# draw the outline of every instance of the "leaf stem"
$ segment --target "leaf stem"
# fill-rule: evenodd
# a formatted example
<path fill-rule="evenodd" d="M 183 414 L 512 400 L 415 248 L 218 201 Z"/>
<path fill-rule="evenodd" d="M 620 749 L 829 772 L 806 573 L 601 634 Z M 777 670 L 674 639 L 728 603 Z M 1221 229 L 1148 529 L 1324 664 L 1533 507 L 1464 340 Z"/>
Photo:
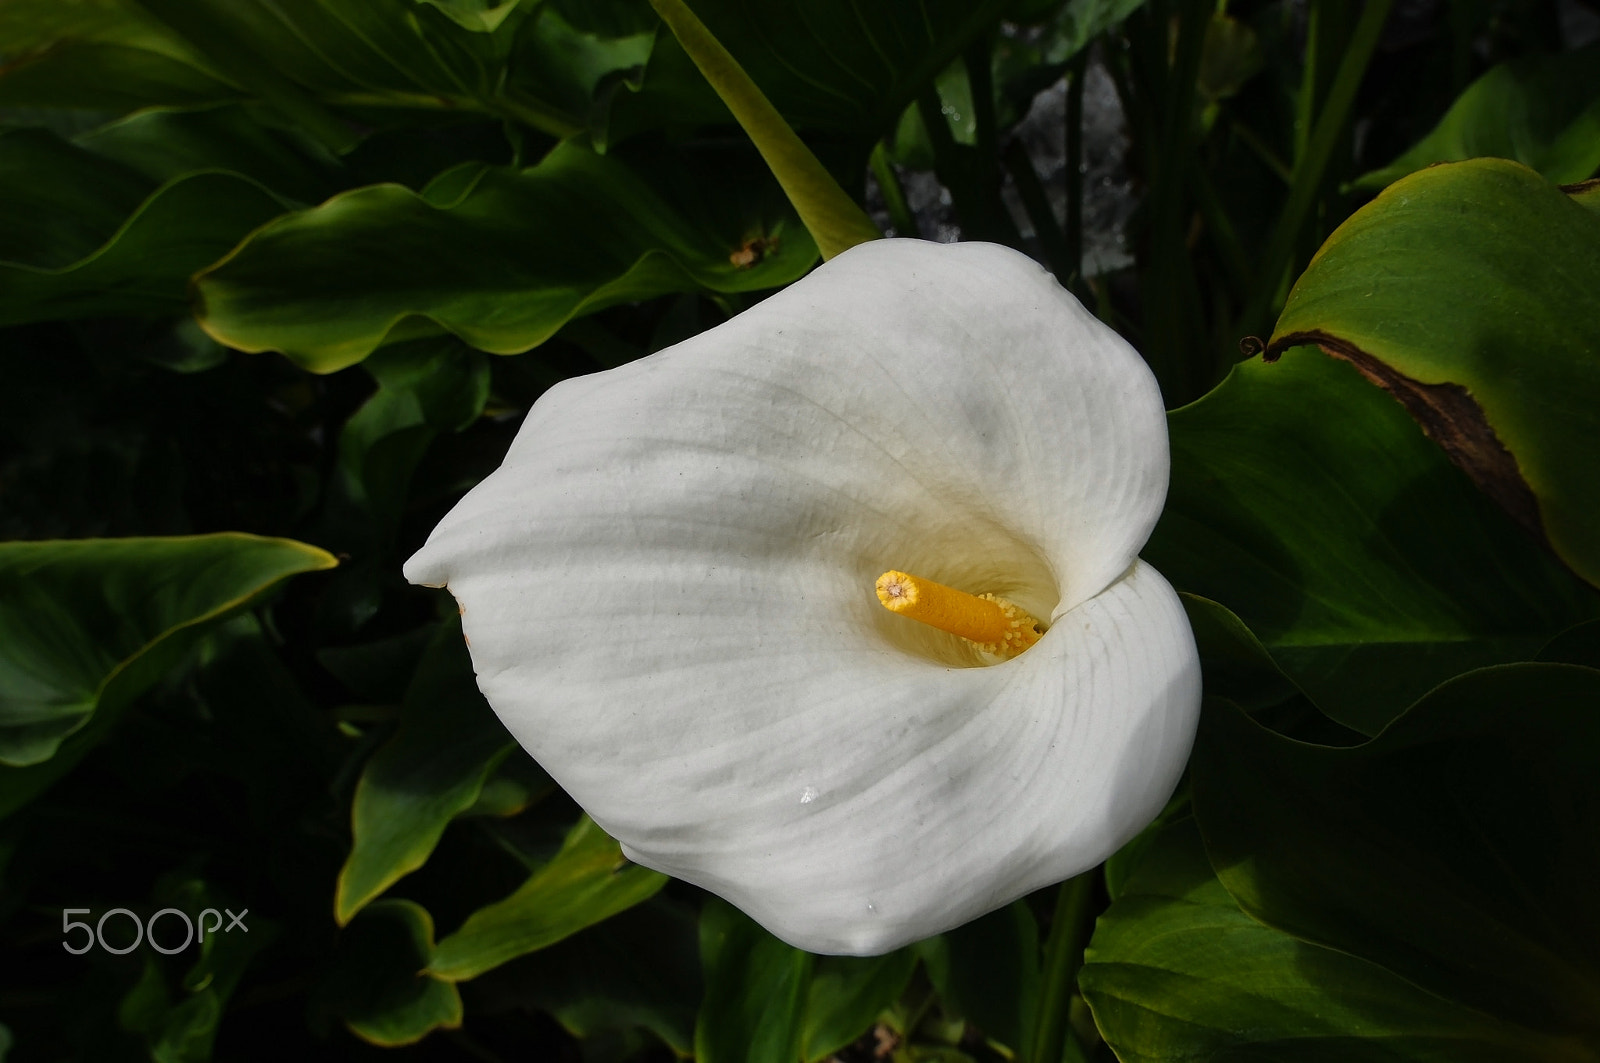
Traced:
<path fill-rule="evenodd" d="M 1392 0 L 1368 0 L 1335 76 L 1324 105 L 1304 149 L 1296 159 L 1290 195 L 1271 234 L 1256 273 L 1257 290 L 1235 331 L 1262 331 L 1261 325 L 1275 302 L 1293 258 L 1294 247 L 1314 203 L 1337 142 L 1346 125 L 1355 96 L 1369 64 L 1392 5 Z"/>
<path fill-rule="evenodd" d="M 868 215 L 844 190 L 804 143 L 731 54 L 682 0 L 649 0 L 656 11 L 749 136 L 815 240 L 824 259 L 829 259 L 853 246 L 881 236 Z"/>
<path fill-rule="evenodd" d="M 1045 946 L 1037 1017 L 1023 1059 L 1024 1063 L 1060 1063 L 1066 1042 L 1070 1001 L 1093 925 L 1091 905 L 1098 868 L 1094 868 L 1062 883 L 1058 894 L 1050 931 Z"/>
<path fill-rule="evenodd" d="M 889 159 L 885 144 L 880 140 L 874 147 L 869 160 L 869 166 L 883 197 L 895 235 L 920 239 L 921 233 L 914 214 L 910 209 L 902 184 Z"/>

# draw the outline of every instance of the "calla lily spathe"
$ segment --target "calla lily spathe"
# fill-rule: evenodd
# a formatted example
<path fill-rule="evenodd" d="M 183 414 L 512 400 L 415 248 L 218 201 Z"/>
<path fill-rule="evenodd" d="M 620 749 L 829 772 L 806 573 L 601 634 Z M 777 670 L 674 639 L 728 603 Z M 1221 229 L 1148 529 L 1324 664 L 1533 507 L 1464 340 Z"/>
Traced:
<path fill-rule="evenodd" d="M 1200 669 L 1185 614 L 1169 583 L 1137 557 L 1164 504 L 1170 458 L 1158 386 L 1138 355 L 1022 254 L 994 245 L 892 240 L 861 244 L 721 326 L 626 367 L 557 384 L 531 410 L 502 467 L 463 499 L 405 568 L 412 582 L 448 586 L 459 601 L 481 689 L 514 735 L 635 861 L 719 893 L 787 942 L 819 953 L 876 954 L 952 927 L 1102 861 L 1158 813 L 1183 770 L 1197 722 Z M 992 664 L 968 642 L 885 611 L 873 583 L 887 569 L 899 569 L 973 593 L 995 592 L 1050 625 L 1038 643 L 1011 660 Z"/>

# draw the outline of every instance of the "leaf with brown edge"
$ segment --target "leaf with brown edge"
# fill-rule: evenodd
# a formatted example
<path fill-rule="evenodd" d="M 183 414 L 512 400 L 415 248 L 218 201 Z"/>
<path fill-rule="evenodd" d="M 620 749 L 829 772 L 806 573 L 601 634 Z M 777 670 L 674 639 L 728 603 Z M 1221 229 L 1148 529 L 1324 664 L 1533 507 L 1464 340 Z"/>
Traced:
<path fill-rule="evenodd" d="M 1269 361 L 1291 346 L 1313 344 L 1349 362 L 1399 400 L 1435 441 L 1495 500 L 1550 546 L 1573 571 L 1592 584 L 1600 584 L 1600 349 L 1600 222 L 1590 188 L 1562 189 L 1521 165 L 1497 158 L 1434 166 L 1397 181 L 1343 224 L 1323 245 L 1295 286 L 1263 355 Z"/>
<path fill-rule="evenodd" d="M 1516 461 L 1497 436 L 1467 389 L 1455 383 L 1428 384 L 1412 379 L 1367 352 L 1319 330 L 1282 336 L 1263 356 L 1266 362 L 1276 362 L 1284 349 L 1292 346 L 1316 345 L 1327 355 L 1349 362 L 1365 379 L 1389 392 L 1458 465 L 1522 527 L 1548 546 L 1539 515 L 1537 501 L 1518 471 Z"/>

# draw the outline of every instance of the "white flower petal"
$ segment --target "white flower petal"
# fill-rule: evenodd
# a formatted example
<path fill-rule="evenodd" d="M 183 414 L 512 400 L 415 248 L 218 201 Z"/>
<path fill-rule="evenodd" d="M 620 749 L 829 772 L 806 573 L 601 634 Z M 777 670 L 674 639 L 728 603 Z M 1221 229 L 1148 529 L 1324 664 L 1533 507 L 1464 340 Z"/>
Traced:
<path fill-rule="evenodd" d="M 1164 502 L 1168 462 L 1164 415 L 1154 381 L 1138 356 L 1021 254 L 991 245 L 880 241 L 855 248 L 726 324 L 644 361 L 556 386 L 532 410 L 503 467 L 464 499 L 405 568 L 412 581 L 448 585 L 460 602 L 482 690 L 514 734 L 635 860 L 717 891 L 791 943 L 819 952 L 877 953 L 940 931 L 1098 862 L 1154 815 L 1182 772 L 1198 709 L 1198 665 L 1185 618 L 1171 587 L 1136 557 Z M 1037 646 L 1010 662 L 984 668 L 967 643 L 882 610 L 872 584 L 888 568 L 1007 598 L 1054 624 Z"/>

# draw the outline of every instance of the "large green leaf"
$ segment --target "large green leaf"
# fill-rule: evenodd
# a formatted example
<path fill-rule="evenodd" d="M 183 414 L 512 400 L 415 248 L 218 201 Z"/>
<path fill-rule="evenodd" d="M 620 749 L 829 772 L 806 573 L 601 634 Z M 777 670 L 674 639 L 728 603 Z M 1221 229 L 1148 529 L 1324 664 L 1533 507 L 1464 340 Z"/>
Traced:
<path fill-rule="evenodd" d="M 1267 355 L 1294 344 L 1312 342 L 1356 364 L 1364 374 L 1392 393 L 1472 478 L 1534 534 L 1542 535 L 1576 573 L 1600 585 L 1600 217 L 1524 166 L 1495 158 L 1434 166 L 1396 182 L 1334 232 L 1297 282 L 1274 331 Z"/>
<path fill-rule="evenodd" d="M 755 145 L 827 260 L 856 244 L 879 238 L 880 233 L 862 208 L 850 198 L 746 72 L 682 0 L 651 0 L 653 6 Z"/>
<path fill-rule="evenodd" d="M 320 207 L 280 219 L 252 234 L 230 257 L 197 277 L 200 322 L 218 340 L 246 351 L 281 350 L 313 371 L 329 372 L 358 362 L 385 341 L 427 327 L 442 327 L 482 350 L 499 353 L 521 352 L 546 340 L 569 319 L 617 303 L 678 291 L 745 292 L 782 285 L 799 277 L 815 261 L 815 246 L 747 152 L 714 152 L 694 160 L 721 168 L 696 188 L 657 192 L 617 153 L 601 156 L 576 144 L 564 144 L 534 167 L 522 171 L 471 166 L 444 175 L 420 196 L 397 186 L 376 186 L 342 194 Z"/>
<path fill-rule="evenodd" d="M 342 925 L 391 884 L 426 861 L 450 821 L 473 806 L 489 776 L 515 744 L 479 692 L 458 621 L 442 625 L 426 649 L 402 704 L 399 731 L 368 762 L 356 787 L 351 814 L 353 846 L 336 883 L 335 917 Z"/>
<path fill-rule="evenodd" d="M 457 986 L 420 974 L 433 944 L 433 917 L 422 906 L 408 900 L 384 899 L 369 905 L 342 933 L 337 953 L 321 989 L 322 1004 L 342 1017 L 350 1031 L 369 1043 L 388 1048 L 414 1043 L 436 1029 L 460 1027 L 464 1011 Z"/>
<path fill-rule="evenodd" d="M 1275 365 L 1244 362 L 1210 395 L 1169 415 L 1173 463 L 1169 502 L 1144 555 L 1179 588 L 1224 604 L 1255 633 L 1290 677 L 1334 718 L 1369 735 L 1441 680 L 1472 666 L 1531 658 L 1548 637 L 1595 612 L 1595 598 L 1497 510 L 1417 429 L 1400 407 L 1363 381 L 1353 368 L 1309 350 L 1294 350 Z"/>
<path fill-rule="evenodd" d="M 228 99 L 240 91 L 206 63 L 200 55 L 133 4 L 117 0 L 88 0 L 71 5 L 45 0 L 8 0 L 0 6 L 0 43 L 7 61 L 0 69 L 0 107 L 71 107 L 123 112 L 150 105 L 182 105 Z"/>
<path fill-rule="evenodd" d="M 731 905 L 712 897 L 702 911 L 700 927 L 701 958 L 707 986 L 695 1030 L 695 1058 L 704 1063 L 807 1063 L 828 1058 L 869 1031 L 880 1014 L 897 1000 L 909 982 L 916 965 L 916 950 L 909 948 L 874 957 L 815 956 L 781 942 Z"/>
<path fill-rule="evenodd" d="M 437 433 L 463 430 L 481 415 L 490 390 L 487 357 L 447 335 L 393 345 L 368 359 L 363 365 L 378 383 L 378 390 L 346 421 L 339 438 L 339 468 L 328 519 L 333 537 L 365 551 L 391 545 L 405 504 L 413 471 Z"/>
<path fill-rule="evenodd" d="M 1488 156 L 1518 161 L 1558 183 L 1579 181 L 1594 175 L 1600 164 L 1600 44 L 1550 57 L 1531 57 L 1496 66 L 1470 85 L 1430 133 L 1390 165 L 1362 176 L 1355 183 L 1357 187 L 1378 188 L 1432 164 Z"/>
<path fill-rule="evenodd" d="M 756 4 L 733 0 L 696 0 L 694 12 L 791 124 L 799 128 L 871 142 L 890 130 L 906 106 L 969 43 L 998 24 L 1006 0 L 882 0 L 867 5 L 850 0 L 777 0 Z M 726 122 L 729 116 L 676 41 L 664 36 L 653 52 L 640 93 L 615 101 L 613 137 L 618 139 L 637 129 L 702 122 Z"/>
<path fill-rule="evenodd" d="M 882 1012 L 897 1000 L 905 990 L 916 967 L 916 952 L 908 947 L 877 957 L 817 956 L 813 965 L 802 1018 L 802 1058 L 807 1061 L 825 1060 L 869 1031 Z"/>
<path fill-rule="evenodd" d="M 1015 1048 L 1020 1047 L 1038 1003 L 1040 975 L 1040 939 L 1037 922 L 1026 902 L 1020 900 L 917 946 L 946 1011 L 976 1026 L 987 1039 Z"/>
<path fill-rule="evenodd" d="M 560 851 L 510 896 L 474 912 L 455 932 L 437 943 L 426 969 L 432 977 L 452 982 L 469 980 L 505 962 L 550 945 L 649 898 L 666 884 L 666 876 L 626 861 L 618 845 L 585 815 L 567 836 Z"/>
<path fill-rule="evenodd" d="M 241 929 L 209 933 L 197 942 L 199 957 L 182 978 L 183 997 L 173 1003 L 159 966 L 148 953 L 143 977 L 125 997 L 119 1010 L 120 1025 L 145 1037 L 151 1059 L 167 1063 L 208 1063 L 213 1057 L 213 1049 L 226 1005 L 238 986 L 252 960 L 278 936 L 278 927 L 257 914 Z M 195 916 L 207 909 L 245 910 L 247 906 L 201 880 L 192 878 L 162 883 L 157 892 L 164 909 Z M 178 937 L 177 920 L 170 918 L 161 924 L 163 933 Z M 154 914 L 145 918 L 149 926 Z"/>
<path fill-rule="evenodd" d="M 1370 743 L 1341 750 L 1293 742 L 1256 725 L 1225 705 L 1205 713 L 1192 764 L 1195 816 L 1223 885 L 1250 915 L 1300 938 L 1375 962 L 1434 995 L 1566 1043 L 1565 1056 L 1529 1045 L 1527 1058 L 1600 1058 L 1600 912 L 1592 902 L 1600 871 L 1600 794 L 1595 787 L 1595 765 L 1600 762 L 1600 671 L 1572 665 L 1516 664 L 1472 672 L 1438 688 Z"/>
<path fill-rule="evenodd" d="M 1243 913 L 1213 873 L 1193 820 L 1185 818 L 1161 829 L 1123 892 L 1099 920 L 1079 980 L 1100 1031 L 1123 1063 L 1347 1063 L 1513 1063 L 1537 1060 L 1578 1061 L 1589 1058 L 1556 1042 L 1430 993 L 1369 960 L 1312 944 L 1260 923 Z"/>
<path fill-rule="evenodd" d="M 684 1060 L 692 1055 L 695 1018 L 702 994 L 696 912 L 662 894 L 563 941 L 499 969 L 474 983 L 474 1000 L 485 999 L 491 1008 L 502 1002 L 513 1007 L 533 1006 L 550 1013 L 575 1037 L 605 1046 L 629 1038 L 637 1029 L 647 1030 Z"/>
<path fill-rule="evenodd" d="M 66 736 L 84 725 L 97 710 L 114 711 L 156 682 L 205 626 L 243 607 L 291 575 L 335 566 L 334 558 L 315 547 L 289 540 L 225 533 L 206 536 L 0 543 L 0 765 L 31 766 L 49 759 Z"/>
<path fill-rule="evenodd" d="M 0 131 L 0 324 L 118 314 L 167 314 L 185 310 L 189 275 L 222 256 L 247 232 L 285 210 L 289 204 L 251 179 L 227 172 L 190 172 L 160 185 L 129 167 L 68 144 L 41 130 Z"/>
<path fill-rule="evenodd" d="M 103 159 L 115 161 L 159 183 L 204 170 L 223 170 L 253 179 L 278 194 L 306 203 L 318 202 L 341 188 L 338 163 L 315 145 L 289 132 L 263 124 L 246 105 L 232 104 L 181 109 L 167 108 L 147 109 L 73 137 L 73 143 Z"/>
<path fill-rule="evenodd" d="M 402 108 L 444 113 L 477 112 L 513 120 L 562 136 L 581 131 L 613 78 L 643 64 L 652 43 L 647 32 L 613 38 L 575 28 L 559 13 L 537 0 L 490 5 L 459 0 L 311 0 L 223 2 L 219 0 L 138 0 L 96 4 L 87 26 L 79 19 L 81 5 L 46 5 L 29 0 L 8 17 L 0 10 L 0 28 L 14 29 L 21 55 L 0 73 L 0 105 L 85 107 L 126 111 L 145 106 L 183 105 L 251 97 L 267 104 L 327 147 L 345 151 L 360 135 L 340 111 Z"/>
<path fill-rule="evenodd" d="M 702 911 L 700 930 L 702 967 L 705 973 L 706 989 L 695 1031 L 695 1059 L 701 1063 L 792 1063 L 803 1056 L 805 1002 L 815 956 L 779 941 L 738 910 L 717 898 L 709 898 Z"/>

